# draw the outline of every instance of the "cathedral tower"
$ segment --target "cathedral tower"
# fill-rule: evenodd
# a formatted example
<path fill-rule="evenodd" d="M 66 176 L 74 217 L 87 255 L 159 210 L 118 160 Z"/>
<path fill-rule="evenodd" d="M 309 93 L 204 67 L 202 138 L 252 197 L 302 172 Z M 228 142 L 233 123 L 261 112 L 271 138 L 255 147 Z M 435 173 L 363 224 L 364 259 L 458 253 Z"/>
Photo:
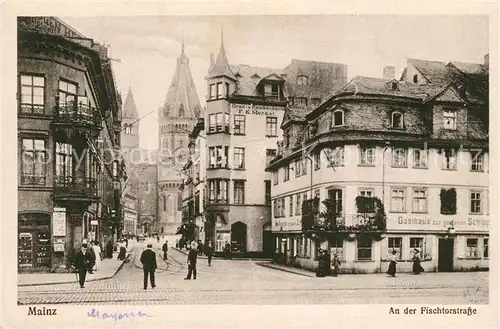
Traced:
<path fill-rule="evenodd" d="M 183 179 L 182 168 L 187 159 L 188 151 L 189 135 L 201 114 L 201 107 L 189 66 L 189 59 L 185 54 L 183 43 L 181 53 L 177 60 L 177 64 L 175 72 L 168 90 L 165 102 L 159 110 L 159 140 L 158 185 L 158 233 L 175 234 L 177 229 L 181 225 L 182 201 L 181 192 L 179 188 Z"/>

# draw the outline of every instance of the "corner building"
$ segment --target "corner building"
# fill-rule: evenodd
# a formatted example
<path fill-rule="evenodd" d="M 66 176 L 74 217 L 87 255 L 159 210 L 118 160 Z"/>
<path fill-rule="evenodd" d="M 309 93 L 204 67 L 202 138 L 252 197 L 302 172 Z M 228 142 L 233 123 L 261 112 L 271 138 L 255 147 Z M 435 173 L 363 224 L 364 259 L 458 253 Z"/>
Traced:
<path fill-rule="evenodd" d="M 18 271 L 55 271 L 66 268 L 83 239 L 102 241 L 106 238 L 112 238 L 119 232 L 122 221 L 122 210 L 119 196 L 125 169 L 121 158 L 114 153 L 120 149 L 121 109 L 121 98 L 116 88 L 110 59 L 107 55 L 107 48 L 86 37 L 55 17 L 18 17 L 18 127 Z"/>
<path fill-rule="evenodd" d="M 409 59 L 400 80 L 394 78 L 394 68 L 386 67 L 383 78 L 355 77 L 320 105 L 305 113 L 287 112 L 283 125 L 284 135 L 293 137 L 283 141 L 277 156 L 267 168 L 272 172 L 273 232 L 284 263 L 314 270 L 319 265 L 316 258 L 319 247 L 338 254 L 342 262 L 342 271 L 349 273 L 386 272 L 393 250 L 399 260 L 398 271 L 411 271 L 414 249 L 419 250 L 425 271 L 457 271 L 489 268 L 489 143 L 488 130 L 489 118 L 488 85 L 489 66 L 486 55 L 484 64 L 450 63 Z M 304 171 L 304 160 L 309 167 Z M 322 210 L 327 216 L 318 215 Z"/>
<path fill-rule="evenodd" d="M 267 163 L 277 154 L 276 145 L 282 134 L 279 128 L 289 101 L 295 98 L 304 107 L 310 106 L 312 99 L 318 99 L 318 105 L 323 97 L 334 92 L 336 84 L 340 86 L 339 80 L 346 79 L 346 66 L 341 64 L 295 61 L 284 69 L 274 69 L 243 65 L 230 65 L 222 40 L 216 61 L 212 59 L 207 78 L 207 86 L 206 113 L 204 123 L 206 138 L 205 218 L 204 229 L 205 241 L 212 241 L 216 252 L 221 252 L 226 244 L 230 244 L 232 252 L 247 253 L 263 253 L 271 254 L 274 250 L 274 242 L 271 231 L 271 175 L 265 171 Z M 327 83 L 329 87 L 322 92 L 315 92 L 311 85 L 314 80 L 318 84 Z M 297 81 L 303 81 L 302 75 L 310 77 L 310 86 L 305 85 L 294 89 L 291 85 L 298 86 Z"/>

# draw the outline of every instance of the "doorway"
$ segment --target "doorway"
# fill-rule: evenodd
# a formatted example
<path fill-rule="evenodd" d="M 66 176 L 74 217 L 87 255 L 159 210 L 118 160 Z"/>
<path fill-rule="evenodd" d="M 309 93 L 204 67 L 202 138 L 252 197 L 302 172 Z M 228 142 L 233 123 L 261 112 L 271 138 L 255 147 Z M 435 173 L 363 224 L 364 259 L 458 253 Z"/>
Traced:
<path fill-rule="evenodd" d="M 236 222 L 238 223 L 234 223 L 231 227 L 231 250 L 234 252 L 246 252 L 247 240 L 247 225 L 241 222 Z"/>
<path fill-rule="evenodd" d="M 454 239 L 440 238 L 439 240 L 438 263 L 438 272 L 452 272 L 453 270 L 454 247 Z"/>
<path fill-rule="evenodd" d="M 272 231 L 267 230 L 263 230 L 263 251 L 266 256 L 270 257 L 274 254 L 275 250 L 275 240 L 273 236 Z"/>

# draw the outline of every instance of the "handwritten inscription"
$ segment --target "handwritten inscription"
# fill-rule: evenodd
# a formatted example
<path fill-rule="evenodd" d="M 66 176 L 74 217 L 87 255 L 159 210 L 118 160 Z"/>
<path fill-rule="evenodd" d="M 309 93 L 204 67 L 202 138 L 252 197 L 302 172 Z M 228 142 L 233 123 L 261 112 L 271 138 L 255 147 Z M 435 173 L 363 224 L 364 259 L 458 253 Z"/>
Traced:
<path fill-rule="evenodd" d="M 117 320 L 121 320 L 129 318 L 144 317 L 153 317 L 141 311 L 135 312 L 128 312 L 124 313 L 118 312 L 111 313 L 103 312 L 98 311 L 100 310 L 93 309 L 87 313 L 88 317 L 93 318 L 101 319 L 105 320 L 110 319 L 114 320 L 114 322 L 117 322 Z"/>

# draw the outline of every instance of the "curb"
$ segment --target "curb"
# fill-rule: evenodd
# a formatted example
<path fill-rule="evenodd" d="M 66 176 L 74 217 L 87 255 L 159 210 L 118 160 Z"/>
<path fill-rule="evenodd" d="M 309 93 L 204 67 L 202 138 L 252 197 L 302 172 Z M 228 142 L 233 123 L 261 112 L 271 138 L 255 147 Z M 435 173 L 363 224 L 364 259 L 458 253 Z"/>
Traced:
<path fill-rule="evenodd" d="M 258 259 L 250 258 L 231 258 L 229 260 L 233 261 L 249 261 L 260 262 L 268 260 L 270 260 L 270 258 L 267 259 L 263 258 L 256 258 Z M 170 247 L 173 249 L 174 249 L 179 252 L 185 254 L 183 255 L 187 255 L 187 252 L 183 250 L 181 250 L 175 247 Z M 213 256 L 212 259 L 227 260 L 227 258 L 218 256 L 218 257 Z M 207 256 L 199 256 L 198 254 L 198 259 L 208 259 Z"/>
<path fill-rule="evenodd" d="M 296 271 L 290 270 L 286 268 L 276 267 L 266 263 L 262 262 L 256 262 L 257 265 L 268 268 L 281 271 L 290 273 L 303 276 L 310 277 L 315 277 L 315 275 L 309 275 L 304 273 L 300 273 Z"/>
<path fill-rule="evenodd" d="M 85 281 L 88 282 L 100 281 L 112 278 L 121 270 L 125 263 L 129 260 L 130 254 L 131 253 L 128 253 L 125 259 L 118 267 L 112 275 L 107 276 L 94 279 L 89 279 Z M 16 286 L 20 287 L 33 286 L 54 285 L 61 284 L 76 283 L 74 282 L 76 281 L 73 280 L 69 281 L 59 281 L 53 282 L 35 283 L 19 284 Z"/>

